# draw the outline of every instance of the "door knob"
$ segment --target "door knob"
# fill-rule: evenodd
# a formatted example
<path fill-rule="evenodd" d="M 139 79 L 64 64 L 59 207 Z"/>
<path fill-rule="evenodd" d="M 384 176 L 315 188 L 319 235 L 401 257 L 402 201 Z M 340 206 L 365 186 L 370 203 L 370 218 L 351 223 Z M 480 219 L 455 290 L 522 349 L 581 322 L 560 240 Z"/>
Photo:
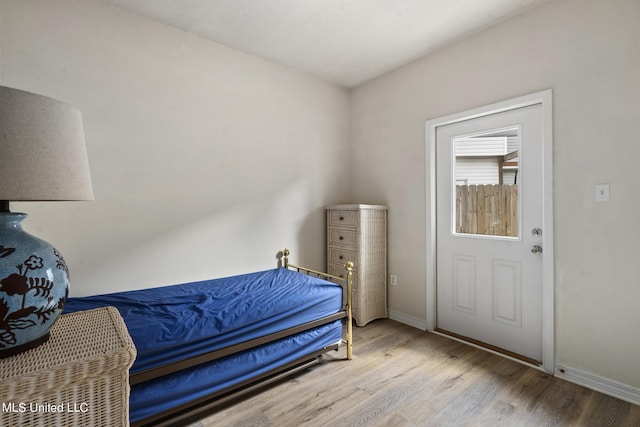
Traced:
<path fill-rule="evenodd" d="M 534 245 L 533 247 L 532 245 L 531 252 L 533 254 L 538 255 L 542 253 L 542 247 L 538 245 Z"/>

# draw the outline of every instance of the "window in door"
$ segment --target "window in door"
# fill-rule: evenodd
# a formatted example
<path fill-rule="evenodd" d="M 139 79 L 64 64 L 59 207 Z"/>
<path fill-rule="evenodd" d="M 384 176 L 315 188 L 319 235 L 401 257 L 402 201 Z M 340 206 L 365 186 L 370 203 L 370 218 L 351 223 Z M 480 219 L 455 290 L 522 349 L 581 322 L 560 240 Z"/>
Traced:
<path fill-rule="evenodd" d="M 498 129 L 478 134 L 454 137 L 452 145 L 454 164 L 452 169 L 454 186 L 452 199 L 453 203 L 452 210 L 455 220 L 455 228 L 451 233 L 459 235 L 471 235 L 494 236 L 504 238 L 518 238 L 520 219 L 518 172 L 520 168 L 520 128 L 517 126 L 505 129 Z"/>

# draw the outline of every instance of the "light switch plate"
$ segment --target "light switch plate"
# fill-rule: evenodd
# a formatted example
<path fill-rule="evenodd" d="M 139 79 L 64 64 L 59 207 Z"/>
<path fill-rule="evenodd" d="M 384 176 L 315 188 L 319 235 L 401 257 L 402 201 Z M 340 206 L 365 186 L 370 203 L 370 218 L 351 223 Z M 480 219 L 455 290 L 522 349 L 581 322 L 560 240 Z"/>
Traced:
<path fill-rule="evenodd" d="M 609 201 L 609 198 L 610 188 L 609 184 L 596 184 L 595 187 L 595 200 L 599 202 L 604 202 Z"/>

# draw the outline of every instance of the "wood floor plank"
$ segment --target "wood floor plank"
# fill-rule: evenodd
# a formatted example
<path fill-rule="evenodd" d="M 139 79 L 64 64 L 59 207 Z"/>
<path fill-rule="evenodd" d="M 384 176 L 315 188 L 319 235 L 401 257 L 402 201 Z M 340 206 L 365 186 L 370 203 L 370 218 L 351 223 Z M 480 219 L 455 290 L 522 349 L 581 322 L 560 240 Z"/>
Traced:
<path fill-rule="evenodd" d="M 345 348 L 327 354 L 319 365 L 208 416 L 189 427 L 262 426 L 391 426 L 395 427 L 438 426 L 506 426 L 572 426 L 581 427 L 612 426 L 617 427 L 640 426 L 640 407 L 559 379 L 541 371 L 442 336 L 427 333 L 391 320 L 379 320 L 360 328 L 354 328 L 354 360 L 345 362 Z"/>

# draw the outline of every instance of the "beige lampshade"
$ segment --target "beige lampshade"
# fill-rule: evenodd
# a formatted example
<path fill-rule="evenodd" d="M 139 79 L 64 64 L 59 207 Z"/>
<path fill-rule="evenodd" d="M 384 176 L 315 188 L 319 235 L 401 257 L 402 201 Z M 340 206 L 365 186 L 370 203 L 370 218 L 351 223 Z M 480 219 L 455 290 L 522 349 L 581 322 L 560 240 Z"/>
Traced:
<path fill-rule="evenodd" d="M 93 194 L 81 115 L 77 109 L 54 99 L 21 90 L 0 86 L 0 200 L 13 201 L 86 200 L 93 200 Z"/>

